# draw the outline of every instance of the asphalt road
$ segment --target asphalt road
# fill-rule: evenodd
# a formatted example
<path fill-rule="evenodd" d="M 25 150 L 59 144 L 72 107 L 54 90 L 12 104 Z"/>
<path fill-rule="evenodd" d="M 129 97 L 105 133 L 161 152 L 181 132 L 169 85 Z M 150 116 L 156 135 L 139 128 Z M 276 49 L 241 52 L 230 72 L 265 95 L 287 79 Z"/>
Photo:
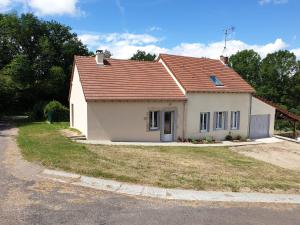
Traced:
<path fill-rule="evenodd" d="M 61 224 L 80 225 L 112 225 L 116 224 L 129 225 L 154 225 L 158 224 L 167 225 L 201 224 L 218 225 L 236 225 L 240 224 L 245 225 L 300 225 L 300 205 L 271 204 L 222 203 L 204 202 L 191 202 L 169 201 L 141 198 L 137 198 L 89 189 L 51 181 L 39 177 L 39 167 L 26 162 L 21 159 L 19 152 L 14 141 L 16 129 L 12 129 L 8 126 L 0 122 L 0 225 L 42 225 L 50 224 L 57 225 Z"/>

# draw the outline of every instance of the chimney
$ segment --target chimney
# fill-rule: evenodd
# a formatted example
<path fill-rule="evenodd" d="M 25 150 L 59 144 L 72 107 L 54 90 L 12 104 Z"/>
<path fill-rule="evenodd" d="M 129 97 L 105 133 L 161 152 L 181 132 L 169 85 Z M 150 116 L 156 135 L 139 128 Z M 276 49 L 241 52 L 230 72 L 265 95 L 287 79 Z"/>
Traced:
<path fill-rule="evenodd" d="M 226 56 L 221 55 L 220 57 L 220 61 L 224 63 L 226 65 L 228 65 L 229 61 L 229 58 Z"/>
<path fill-rule="evenodd" d="M 95 58 L 97 65 L 101 65 L 100 66 L 104 65 L 104 54 L 103 50 L 96 50 L 96 57 Z"/>

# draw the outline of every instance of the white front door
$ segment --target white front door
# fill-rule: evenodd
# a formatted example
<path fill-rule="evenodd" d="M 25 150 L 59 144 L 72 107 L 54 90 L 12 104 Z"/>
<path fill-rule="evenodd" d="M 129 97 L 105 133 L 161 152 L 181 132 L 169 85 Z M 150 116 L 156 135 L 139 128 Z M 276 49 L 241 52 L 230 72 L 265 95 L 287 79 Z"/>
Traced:
<path fill-rule="evenodd" d="M 163 117 L 162 124 L 162 141 L 164 141 L 169 142 L 175 140 L 173 139 L 174 125 L 174 112 L 172 111 L 164 111 L 163 114 L 162 119 Z"/>

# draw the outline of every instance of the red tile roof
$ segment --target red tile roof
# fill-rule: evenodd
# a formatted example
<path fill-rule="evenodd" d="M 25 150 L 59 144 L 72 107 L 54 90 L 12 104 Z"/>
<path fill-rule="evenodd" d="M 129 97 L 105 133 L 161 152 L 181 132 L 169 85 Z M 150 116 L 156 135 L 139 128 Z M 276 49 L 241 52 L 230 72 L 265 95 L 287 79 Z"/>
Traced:
<path fill-rule="evenodd" d="M 249 93 L 255 92 L 253 88 L 244 80 L 234 70 L 229 67 L 225 65 L 219 60 L 210 59 L 206 58 L 197 58 L 193 57 L 179 56 L 164 54 L 160 54 L 158 59 L 162 59 L 169 68 L 180 83 L 187 92 L 214 92 Z M 210 75 L 214 75 L 225 85 L 221 87 L 216 87 L 210 79 Z"/>
<path fill-rule="evenodd" d="M 162 64 L 157 62 L 150 62 L 127 60 L 107 59 L 104 66 L 99 66 L 96 64 L 95 57 L 83 56 L 75 56 L 75 61 L 79 74 L 85 97 L 87 101 L 106 100 L 186 100 L 186 98 L 180 89 L 172 78 L 164 68 Z"/>

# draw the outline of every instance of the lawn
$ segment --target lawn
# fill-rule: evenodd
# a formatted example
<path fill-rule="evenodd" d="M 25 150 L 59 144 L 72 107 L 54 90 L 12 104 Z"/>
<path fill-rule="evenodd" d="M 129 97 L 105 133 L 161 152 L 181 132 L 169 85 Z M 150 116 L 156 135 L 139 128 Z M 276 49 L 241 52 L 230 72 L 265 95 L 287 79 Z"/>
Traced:
<path fill-rule="evenodd" d="M 300 193 L 300 173 L 295 171 L 285 169 L 241 155 L 224 147 L 205 147 L 201 148 L 193 147 L 149 147 L 125 146 L 86 145 L 72 142 L 60 134 L 59 130 L 67 127 L 69 125 L 65 123 L 48 124 L 44 123 L 27 123 L 19 126 L 19 130 L 18 143 L 22 150 L 22 154 L 27 160 L 40 163 L 49 168 L 61 169 L 90 176 L 107 178 L 134 183 L 137 183 L 170 188 L 181 188 L 201 190 L 236 191 L 284 192 Z"/>

